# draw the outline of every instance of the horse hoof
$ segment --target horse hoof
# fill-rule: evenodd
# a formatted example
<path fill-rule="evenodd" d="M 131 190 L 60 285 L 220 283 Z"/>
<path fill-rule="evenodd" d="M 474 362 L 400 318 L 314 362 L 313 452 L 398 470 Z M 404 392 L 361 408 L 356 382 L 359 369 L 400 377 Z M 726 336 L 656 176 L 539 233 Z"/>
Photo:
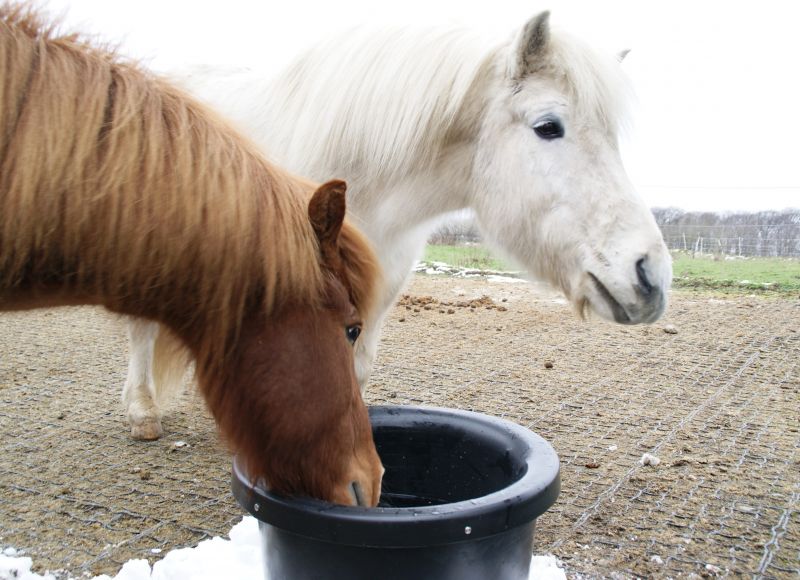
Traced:
<path fill-rule="evenodd" d="M 163 434 L 163 430 L 160 421 L 156 419 L 150 420 L 139 421 L 131 424 L 131 437 L 135 440 L 150 441 L 159 439 Z"/>

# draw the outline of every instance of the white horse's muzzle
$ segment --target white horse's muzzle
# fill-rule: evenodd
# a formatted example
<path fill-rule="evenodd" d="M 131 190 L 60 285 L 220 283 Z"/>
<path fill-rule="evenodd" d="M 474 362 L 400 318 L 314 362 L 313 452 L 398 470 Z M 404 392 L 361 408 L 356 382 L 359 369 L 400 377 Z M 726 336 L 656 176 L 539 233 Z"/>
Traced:
<path fill-rule="evenodd" d="M 671 280 L 671 266 L 665 267 L 659 263 L 654 264 L 648 255 L 638 259 L 630 270 L 630 274 L 624 277 L 625 282 L 616 281 L 607 273 L 602 277 L 590 271 L 587 274 L 590 282 L 586 290 L 586 296 L 593 310 L 603 317 L 621 324 L 653 323 L 664 313 L 667 303 L 667 294 Z M 670 260 L 667 253 L 665 259 Z"/>

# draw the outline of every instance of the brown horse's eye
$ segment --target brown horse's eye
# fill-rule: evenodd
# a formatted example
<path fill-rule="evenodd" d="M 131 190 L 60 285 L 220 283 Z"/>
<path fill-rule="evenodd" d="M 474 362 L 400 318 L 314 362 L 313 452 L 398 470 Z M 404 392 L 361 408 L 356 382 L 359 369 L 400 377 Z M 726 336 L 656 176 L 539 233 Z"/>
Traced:
<path fill-rule="evenodd" d="M 351 344 L 355 344 L 356 341 L 360 335 L 361 331 L 361 325 L 356 325 L 346 326 L 346 335 L 348 340 Z"/>

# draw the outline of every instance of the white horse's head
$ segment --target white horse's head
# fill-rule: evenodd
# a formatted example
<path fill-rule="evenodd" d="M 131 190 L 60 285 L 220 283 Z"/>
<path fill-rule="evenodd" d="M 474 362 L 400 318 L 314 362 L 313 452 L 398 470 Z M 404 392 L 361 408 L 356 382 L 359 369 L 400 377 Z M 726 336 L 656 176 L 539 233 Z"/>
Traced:
<path fill-rule="evenodd" d="M 484 232 L 526 269 L 558 286 L 582 313 L 587 308 L 612 321 L 629 324 L 656 321 L 665 309 L 671 277 L 671 258 L 650 210 L 638 196 L 623 169 L 618 144 L 618 129 L 628 87 L 617 58 L 600 56 L 574 39 L 551 32 L 546 11 L 529 21 L 507 51 L 498 53 L 483 98 L 488 100 L 482 119 L 473 169 L 476 188 L 472 203 Z"/>

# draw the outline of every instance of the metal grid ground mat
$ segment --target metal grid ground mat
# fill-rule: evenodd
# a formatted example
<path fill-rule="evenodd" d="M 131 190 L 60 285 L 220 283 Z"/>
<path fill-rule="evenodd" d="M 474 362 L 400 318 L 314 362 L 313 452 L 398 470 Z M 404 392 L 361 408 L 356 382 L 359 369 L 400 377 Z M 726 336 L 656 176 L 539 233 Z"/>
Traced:
<path fill-rule="evenodd" d="M 562 491 L 558 502 L 536 523 L 535 552 L 556 554 L 571 578 L 708 577 L 796 578 L 800 573 L 800 367 L 800 300 L 676 293 L 665 319 L 650 327 L 624 327 L 596 321 L 580 322 L 564 302 L 530 285 L 416 276 L 406 298 L 389 314 L 367 398 L 369 403 L 449 406 L 500 415 L 534 430 L 551 442 L 562 460 Z M 74 575 L 116 572 L 128 558 L 158 559 L 169 550 L 225 533 L 243 516 L 229 490 L 229 458 L 200 399 L 189 391 L 165 420 L 166 437 L 156 443 L 131 442 L 118 397 L 126 370 L 126 343 L 122 321 L 97 309 L 82 308 L 2 315 L 0 337 L 0 547 L 14 546 L 32 557 L 39 571 L 63 569 Z"/>
<path fill-rule="evenodd" d="M 185 395 L 165 422 L 166 435 L 161 441 L 145 443 L 130 440 L 119 397 L 127 366 L 127 343 L 122 319 L 95 308 L 71 308 L 48 311 L 7 314 L 0 316 L 0 502 L 0 546 L 14 546 L 33 558 L 38 570 L 66 570 L 73 574 L 115 574 L 130 557 L 153 559 L 175 547 L 195 544 L 201 540 L 226 533 L 242 516 L 230 493 L 228 457 L 201 402 L 195 395 Z"/>

